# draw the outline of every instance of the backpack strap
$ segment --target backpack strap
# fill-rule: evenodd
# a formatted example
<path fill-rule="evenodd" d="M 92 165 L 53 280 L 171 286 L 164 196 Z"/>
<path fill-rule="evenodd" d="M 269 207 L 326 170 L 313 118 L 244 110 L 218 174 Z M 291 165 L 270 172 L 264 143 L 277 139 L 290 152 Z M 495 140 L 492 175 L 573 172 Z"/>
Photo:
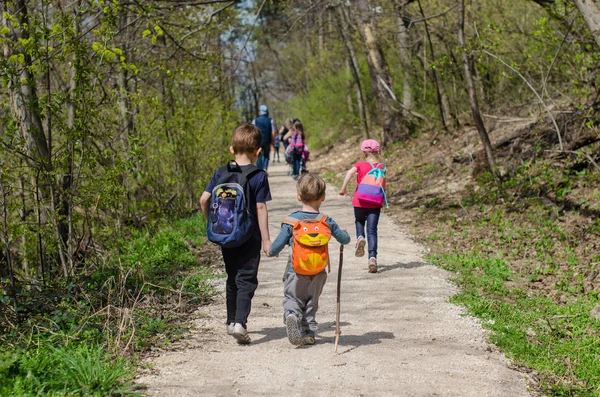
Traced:
<path fill-rule="evenodd" d="M 319 212 L 319 213 L 315 219 L 318 221 L 323 221 L 324 223 L 327 217 L 327 215 L 321 212 Z"/>
<path fill-rule="evenodd" d="M 297 218 L 290 215 L 289 216 L 285 218 L 282 222 L 282 224 L 287 224 L 292 226 L 293 227 L 296 223 L 297 222 L 301 220 Z"/>

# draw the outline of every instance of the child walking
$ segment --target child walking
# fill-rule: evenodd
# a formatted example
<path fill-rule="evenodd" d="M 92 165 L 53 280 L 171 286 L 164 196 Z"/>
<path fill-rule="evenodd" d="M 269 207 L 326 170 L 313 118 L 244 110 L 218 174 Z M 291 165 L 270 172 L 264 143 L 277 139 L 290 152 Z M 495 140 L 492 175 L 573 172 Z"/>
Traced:
<path fill-rule="evenodd" d="M 365 245 L 368 240 L 368 269 L 369 273 L 377 273 L 378 223 L 383 204 L 370 201 L 364 201 L 357 194 L 353 194 L 352 202 L 354 209 L 357 240 L 355 251 L 356 257 L 363 257 L 365 253 Z M 357 175 L 357 190 L 366 175 L 375 168 L 385 170 L 385 165 L 380 162 L 381 148 L 379 143 L 376 140 L 368 139 L 362 142 L 361 147 L 364 157 L 364 161 L 357 162 L 347 173 L 339 194 L 343 196 L 347 194 L 347 186 L 354 175 Z M 385 196 L 384 189 L 382 194 Z"/>
<path fill-rule="evenodd" d="M 275 256 L 281 252 L 287 244 L 292 245 L 292 253 L 289 259 L 284 278 L 284 321 L 290 343 L 297 346 L 314 344 L 318 326 L 316 315 L 319 305 L 319 298 L 327 278 L 326 268 L 329 261 L 328 254 L 328 241 L 333 236 L 341 245 L 350 243 L 350 237 L 346 231 L 342 230 L 334 220 L 319 211 L 325 198 L 326 184 L 320 176 L 312 173 L 308 173 L 301 176 L 297 183 L 297 198 L 302 204 L 302 209 L 291 214 L 283 221 L 281 230 L 270 249 L 268 256 Z"/>
<path fill-rule="evenodd" d="M 306 139 L 303 125 L 301 121 L 296 119 L 294 122 L 292 132 L 291 130 L 290 144 L 290 148 L 292 164 L 292 177 L 295 181 L 298 179 L 300 174 L 302 163 L 303 153 L 305 149 L 305 145 Z"/>
<path fill-rule="evenodd" d="M 251 302 L 258 284 L 257 274 L 261 255 L 261 247 L 267 254 L 271 246 L 268 224 L 267 202 L 271 200 L 270 189 L 266 173 L 255 166 L 261 150 L 262 136 L 259 128 L 251 124 L 243 124 L 234 129 L 230 150 L 236 161 L 216 170 L 210 182 L 203 193 L 200 200 L 202 210 L 207 221 L 209 238 L 220 243 L 227 276 L 226 287 L 227 333 L 232 336 L 241 344 L 247 344 L 251 342 L 247 329 L 247 320 L 251 310 Z M 246 205 L 247 210 L 239 210 L 239 205 Z"/>

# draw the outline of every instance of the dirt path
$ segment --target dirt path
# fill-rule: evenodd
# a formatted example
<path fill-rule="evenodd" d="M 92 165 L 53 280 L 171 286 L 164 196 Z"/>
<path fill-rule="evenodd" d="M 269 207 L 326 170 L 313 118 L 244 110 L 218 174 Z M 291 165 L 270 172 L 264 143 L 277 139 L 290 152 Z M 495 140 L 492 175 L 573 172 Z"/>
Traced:
<path fill-rule="evenodd" d="M 284 255 L 277 259 L 262 258 L 259 274 L 259 284 L 248 326 L 253 342 L 248 346 L 239 346 L 225 331 L 225 305 L 222 297 L 217 304 L 203 308 L 195 330 L 179 351 L 168 352 L 152 360 L 156 373 L 139 378 L 139 382 L 147 385 L 151 396 L 524 396 L 529 395 L 523 374 L 508 368 L 509 362 L 487 343 L 484 332 L 474 319 L 462 316 L 463 310 L 447 302 L 456 289 L 447 281 L 448 273 L 425 263 L 421 257 L 422 248 L 409 239 L 388 217 L 383 216 L 379 225 L 380 247 L 380 274 L 367 274 L 366 258 L 355 258 L 352 250 L 354 239 L 345 252 L 342 288 L 342 333 L 338 354 L 334 352 L 335 295 L 337 274 L 338 245 L 331 244 L 332 269 L 323 293 L 317 319 L 320 323 L 320 332 L 315 346 L 297 348 L 288 343 L 282 321 L 282 276 L 285 264 Z M 270 228 L 273 240 L 279 230 L 280 221 L 298 207 L 295 195 L 295 185 L 282 165 L 276 164 L 269 169 L 273 200 L 269 205 Z M 321 209 L 350 231 L 354 230 L 352 207 L 348 198 L 339 197 L 335 188 L 328 187 L 328 198 Z"/>

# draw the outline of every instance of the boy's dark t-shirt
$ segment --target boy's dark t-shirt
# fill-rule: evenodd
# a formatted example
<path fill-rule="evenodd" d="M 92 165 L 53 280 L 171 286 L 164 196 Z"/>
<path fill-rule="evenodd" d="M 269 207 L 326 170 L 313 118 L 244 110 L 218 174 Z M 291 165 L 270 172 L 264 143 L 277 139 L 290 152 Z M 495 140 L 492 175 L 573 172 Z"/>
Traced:
<path fill-rule="evenodd" d="M 249 192 L 252 198 L 249 201 L 249 203 L 254 203 L 254 205 L 249 204 L 250 210 L 254 224 L 253 233 L 253 237 L 260 240 L 261 236 L 257 218 L 257 214 L 256 203 L 265 203 L 272 200 L 267 176 L 265 172 L 262 170 L 253 174 L 248 181 Z M 215 172 L 208 185 L 205 190 L 207 192 L 212 194 L 213 188 L 217 185 L 221 175 L 219 167 Z M 249 166 L 241 166 L 242 170 Z"/>

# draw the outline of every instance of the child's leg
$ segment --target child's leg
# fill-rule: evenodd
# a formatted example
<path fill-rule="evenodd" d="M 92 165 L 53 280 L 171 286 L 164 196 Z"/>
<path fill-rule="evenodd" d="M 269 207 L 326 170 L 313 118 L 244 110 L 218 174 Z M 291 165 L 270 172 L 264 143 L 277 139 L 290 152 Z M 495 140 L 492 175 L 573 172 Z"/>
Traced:
<path fill-rule="evenodd" d="M 369 258 L 377 258 L 378 240 L 378 223 L 381 211 L 378 207 L 377 209 L 369 209 L 366 219 L 367 238 L 368 242 Z"/>
<path fill-rule="evenodd" d="M 300 171 L 301 159 L 301 155 L 294 152 L 292 154 L 292 163 L 293 167 L 292 176 L 298 176 Z"/>
<path fill-rule="evenodd" d="M 260 239 L 252 238 L 242 246 L 231 249 L 222 249 L 228 277 L 227 284 L 227 299 L 228 321 L 230 321 L 229 316 L 234 316 L 233 322 L 242 324 L 245 328 L 251 309 L 251 301 L 258 284 L 257 276 L 260 259 L 261 242 Z M 234 312 L 231 315 L 230 310 Z"/>
<path fill-rule="evenodd" d="M 303 305 L 302 299 L 297 292 L 303 288 L 298 284 L 302 284 L 302 280 L 298 278 L 302 276 L 297 275 L 294 271 L 289 271 L 284 277 L 284 293 L 283 310 L 284 308 L 283 319 L 285 325 L 287 315 L 294 314 L 300 321 L 302 317 Z"/>
<path fill-rule="evenodd" d="M 284 313 L 283 319 L 286 327 L 286 332 L 290 343 L 296 346 L 299 346 L 303 344 L 300 326 L 302 319 L 303 301 L 301 292 L 305 289 L 304 285 L 306 276 L 297 275 L 294 271 L 289 271 L 284 282 L 284 299 L 283 303 Z"/>
<path fill-rule="evenodd" d="M 316 320 L 316 315 L 319 305 L 319 299 L 326 281 L 327 279 L 327 272 L 324 271 L 314 276 L 307 276 L 312 279 L 307 290 L 307 299 L 305 302 L 305 306 L 302 327 L 302 333 L 311 333 L 313 337 L 318 328 L 318 324 Z"/>
<path fill-rule="evenodd" d="M 236 266 L 228 266 L 225 260 L 226 274 L 227 272 L 226 288 L 226 292 L 227 324 L 235 323 L 235 318 L 236 308 L 237 302 L 236 302 L 238 290 L 236 282 L 237 270 Z M 226 249 L 222 249 L 224 260 L 227 256 Z"/>
<path fill-rule="evenodd" d="M 365 237 L 365 224 L 367 220 L 367 213 L 365 209 L 358 207 L 354 207 L 355 220 L 356 230 L 356 234 L 357 238 L 363 236 L 361 237 Z"/>

